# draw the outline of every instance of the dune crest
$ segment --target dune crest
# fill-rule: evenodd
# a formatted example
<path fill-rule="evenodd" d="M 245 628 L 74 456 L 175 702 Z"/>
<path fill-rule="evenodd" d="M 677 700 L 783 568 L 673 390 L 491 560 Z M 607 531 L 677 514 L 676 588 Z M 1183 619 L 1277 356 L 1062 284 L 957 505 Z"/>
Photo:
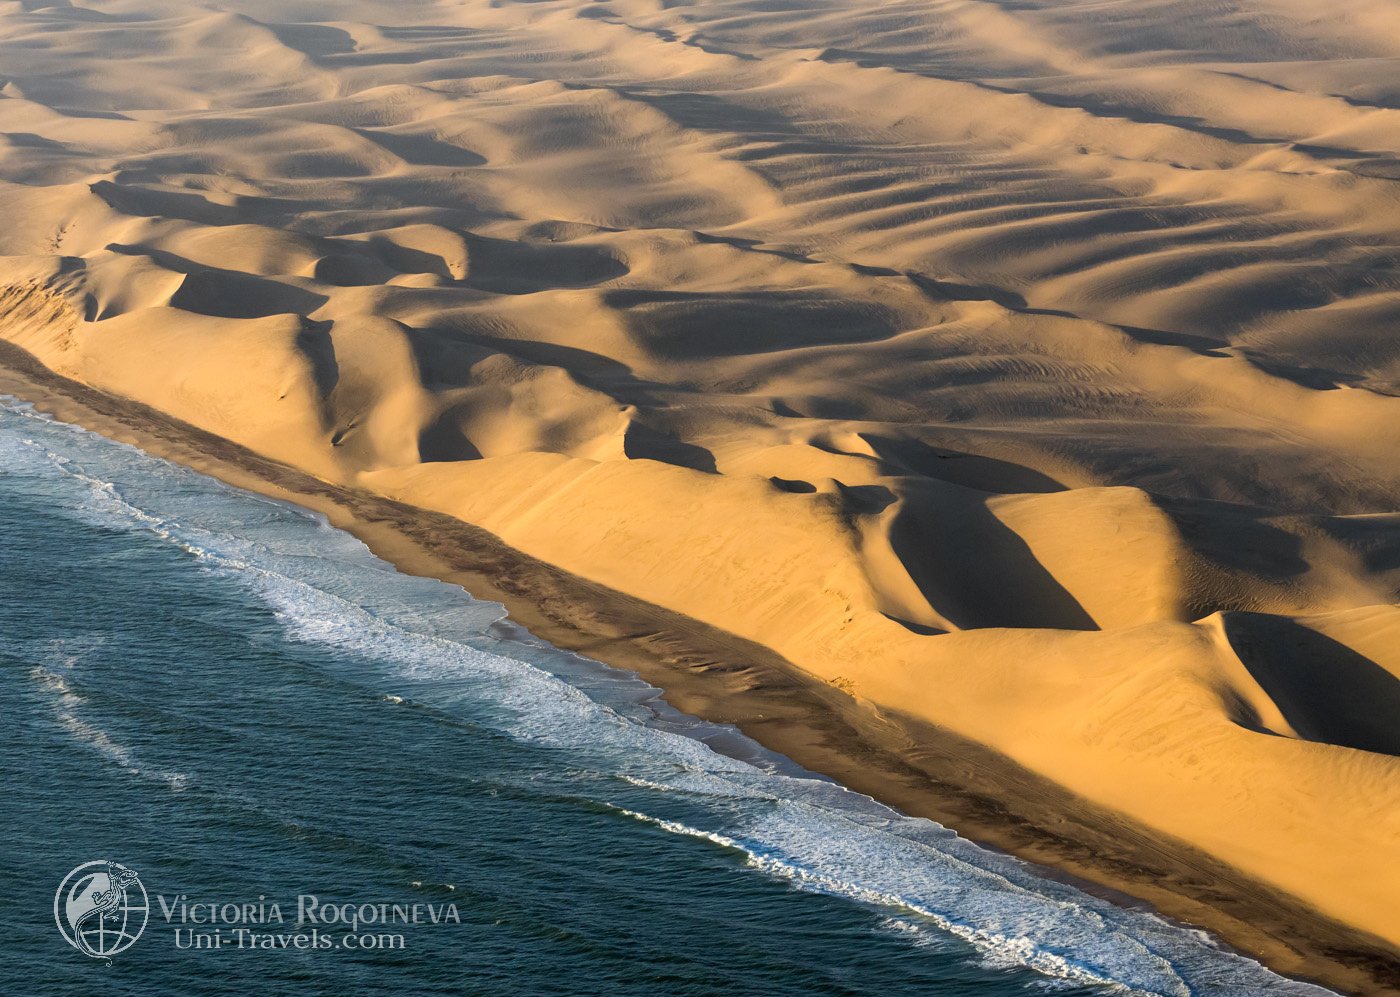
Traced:
<path fill-rule="evenodd" d="M 1177 0 L 1001 5 L 946 2 L 669 5 L 648 0 L 338 4 L 229 0 L 197 10 L 166 0 L 92 0 L 0 10 L 0 334 L 64 376 L 148 405 L 280 462 L 484 527 L 527 555 L 769 647 L 820 680 L 883 709 L 905 711 L 990 747 L 1079 795 L 1206 851 L 1336 919 L 1400 947 L 1400 410 L 1400 86 L 1400 20 L 1385 4 L 1353 0 L 1325 21 L 1299 0 L 1190 7 Z"/>

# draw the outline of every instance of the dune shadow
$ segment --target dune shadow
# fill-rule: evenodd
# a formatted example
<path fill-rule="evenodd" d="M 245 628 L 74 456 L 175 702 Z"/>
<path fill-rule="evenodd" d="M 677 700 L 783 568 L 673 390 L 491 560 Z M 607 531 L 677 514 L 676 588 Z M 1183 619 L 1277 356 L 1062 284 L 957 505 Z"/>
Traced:
<path fill-rule="evenodd" d="M 109 244 L 107 251 L 129 256 L 144 256 L 168 271 L 184 274 L 184 279 L 168 302 L 172 307 L 209 316 L 236 319 L 260 318 L 289 313 L 305 316 L 318 309 L 328 301 L 326 296 L 262 276 L 204 265 L 167 251 L 147 247 Z"/>
<path fill-rule="evenodd" d="M 1329 517 L 1318 521 L 1318 525 L 1329 535 L 1348 546 L 1361 560 L 1362 565 L 1367 572 L 1378 573 L 1400 569 L 1400 512 L 1360 517 Z"/>
<path fill-rule="evenodd" d="M 781 291 L 710 293 L 627 289 L 604 292 L 604 302 L 619 312 L 634 339 L 647 350 L 686 359 L 765 354 L 809 347 L 877 341 L 893 337 L 898 332 L 893 322 L 875 307 L 813 294 Z"/>
<path fill-rule="evenodd" d="M 90 185 L 90 190 L 115 210 L 123 214 L 146 217 L 169 217 L 206 225 L 220 226 L 238 224 L 247 221 L 234 206 L 216 203 L 198 193 L 164 190 L 155 190 L 133 185 L 120 185 L 107 180 L 100 180 Z"/>
<path fill-rule="evenodd" d="M 40 151 L 47 151 L 61 153 L 68 153 L 73 150 L 69 145 L 29 132 L 10 131 L 5 133 L 5 140 L 13 146 Z"/>
<path fill-rule="evenodd" d="M 706 448 L 677 438 L 672 435 L 634 420 L 628 427 L 623 438 L 624 455 L 630 459 L 647 459 L 712 474 L 717 473 L 716 461 L 712 452 Z"/>
<path fill-rule="evenodd" d="M 861 515 L 875 515 L 897 502 L 897 497 L 888 487 L 881 485 L 845 485 L 837 480 L 836 485 L 844 507 L 850 513 Z"/>
<path fill-rule="evenodd" d="M 1000 627 L 1031 629 L 1098 630 L 1099 626 L 1076 598 L 1046 569 L 1023 539 L 994 516 L 980 501 L 960 501 L 952 507 L 935 492 L 913 490 L 891 524 L 889 539 L 894 553 L 931 607 L 960 630 Z"/>
<path fill-rule="evenodd" d="M 817 260 L 801 253 L 773 248 L 766 248 L 762 240 L 732 236 L 723 236 L 695 230 L 694 234 L 697 241 L 703 244 L 725 245 L 738 250 L 773 256 L 793 262 L 811 265 L 818 264 Z"/>
<path fill-rule="evenodd" d="M 280 43 L 313 59 L 352 53 L 356 50 L 356 44 L 352 36 L 345 30 L 331 25 L 308 23 L 289 24 L 275 23 L 264 23 L 265 27 L 275 35 Z"/>
<path fill-rule="evenodd" d="M 887 437 L 862 431 L 859 436 L 865 440 L 887 473 L 931 478 L 994 494 L 1052 493 L 1067 490 L 1064 484 L 1030 467 L 1009 461 L 943 447 L 935 447 L 918 439 Z"/>
<path fill-rule="evenodd" d="M 565 370 L 581 384 L 607 394 L 620 402 L 646 408 L 657 404 L 655 392 L 670 390 L 664 385 L 638 378 L 628 366 L 611 358 L 575 347 L 533 340 L 509 339 L 466 330 L 414 329 L 410 340 L 421 369 L 434 371 L 444 386 L 455 386 L 452 377 L 444 378 L 442 373 L 460 368 L 451 362 L 450 353 L 469 354 L 479 359 L 485 351 L 502 353 L 532 364 L 557 367 Z"/>
<path fill-rule="evenodd" d="M 352 128 L 354 132 L 361 137 L 378 145 L 407 163 L 419 166 L 469 168 L 483 165 L 487 160 L 477 153 L 426 134 L 400 133 L 381 128 Z"/>
<path fill-rule="evenodd" d="M 707 53 L 728 56 L 746 61 L 759 61 L 757 56 L 679 35 L 671 29 L 656 27 L 645 27 L 617 18 L 608 7 L 589 8 L 585 7 L 579 10 L 577 17 L 598 20 L 643 34 L 652 36 L 665 43 L 685 45 Z"/>
<path fill-rule="evenodd" d="M 1313 390 L 1336 390 L 1342 386 L 1360 383 L 1366 379 L 1366 374 L 1344 372 L 1325 368 L 1292 364 L 1251 350 L 1241 352 L 1244 359 L 1254 367 L 1273 377 L 1291 381 L 1299 386 Z"/>
<path fill-rule="evenodd" d="M 1226 637 L 1246 669 L 1275 704 L 1293 729 L 1304 739 L 1400 757 L 1400 679 L 1365 656 L 1323 634 L 1284 617 L 1252 612 L 1229 612 L 1222 616 Z"/>
<path fill-rule="evenodd" d="M 1205 499 L 1179 498 L 1150 494 L 1151 501 L 1171 519 L 1185 542 L 1195 553 L 1221 567 L 1247 575 L 1284 583 L 1307 572 L 1311 566 L 1303 555 L 1303 544 L 1301 538 L 1260 518 L 1265 513 L 1234 504 Z"/>
<path fill-rule="evenodd" d="M 790 119 L 776 110 L 745 105 L 713 94 L 690 92 L 675 92 L 657 93 L 646 91 L 628 92 L 629 97 L 660 111 L 681 127 L 692 130 L 722 132 L 728 134 L 740 133 L 752 139 L 778 141 L 801 137 L 801 133 Z"/>
<path fill-rule="evenodd" d="M 328 321 L 314 321 L 302 318 L 302 327 L 296 338 L 296 346 L 307 358 L 311 365 L 313 379 L 322 398 L 328 398 L 340 381 L 340 367 L 331 333 L 333 323 Z M 338 440 L 333 442 L 338 446 Z"/>
<path fill-rule="evenodd" d="M 1083 316 L 1069 310 L 1032 307 L 1024 296 L 1014 291 L 988 284 L 972 284 L 936 278 L 908 270 L 904 275 L 927 296 L 935 300 L 949 299 L 960 301 L 989 301 L 1009 310 L 1028 315 L 1041 315 L 1049 317 L 1082 320 Z M 1116 328 L 1135 341 L 1151 344 L 1181 347 L 1206 356 L 1221 357 L 1230 356 L 1220 350 L 1228 345 L 1226 341 L 1201 335 L 1136 326 L 1113 324 Z"/>
<path fill-rule="evenodd" d="M 593 286 L 617 279 L 630 273 L 627 264 L 615 254 L 600 247 L 584 245 L 544 244 L 487 237 L 468 233 L 465 237 L 470 255 L 469 272 L 464 282 L 469 286 L 492 293 L 511 295 L 536 293 L 542 291 Z"/>
<path fill-rule="evenodd" d="M 423 463 L 443 463 L 481 459 L 482 453 L 468 437 L 458 421 L 458 412 L 449 408 L 421 430 L 418 441 L 419 457 Z"/>

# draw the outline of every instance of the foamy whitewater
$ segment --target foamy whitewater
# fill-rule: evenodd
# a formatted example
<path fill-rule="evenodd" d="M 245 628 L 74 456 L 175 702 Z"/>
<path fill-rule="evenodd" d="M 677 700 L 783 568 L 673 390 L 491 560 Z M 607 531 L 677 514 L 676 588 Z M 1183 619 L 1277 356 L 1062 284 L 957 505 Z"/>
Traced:
<path fill-rule="evenodd" d="M 930 993 L 1325 994 L 1220 948 L 1202 933 L 1089 896 L 927 820 L 909 818 L 770 754 L 734 730 L 678 714 L 636 677 L 545 645 L 510 623 L 499 605 L 476 600 L 458 587 L 403 575 L 315 515 L 249 494 L 6 401 L 0 408 L 3 678 L 8 709 L 2 745 L 19 787 L 0 819 L 17 871 L 9 902 L 0 992 L 65 993 L 95 985 L 106 993 L 217 992 L 299 993 L 334 985 L 396 993 Z M 357 900 L 456 902 L 463 924 L 408 928 L 403 952 L 184 950 L 155 905 L 156 894 L 236 901 L 319 893 Z M 108 968 L 67 946 L 51 918 L 53 891 L 69 868 L 100 857 L 137 869 L 156 909 L 144 937 Z"/>

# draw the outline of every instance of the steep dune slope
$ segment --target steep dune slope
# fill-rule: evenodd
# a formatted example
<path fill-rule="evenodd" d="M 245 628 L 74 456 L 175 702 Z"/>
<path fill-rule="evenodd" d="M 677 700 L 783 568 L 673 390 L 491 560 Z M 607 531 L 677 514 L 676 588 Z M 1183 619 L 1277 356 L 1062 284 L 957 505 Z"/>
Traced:
<path fill-rule="evenodd" d="M 1326 20 L 1299 0 L 1142 0 L 660 3 L 649 0 L 400 3 L 225 0 L 215 9 L 159 0 L 91 0 L 0 8 L 0 333 L 59 373 L 162 410 L 277 460 L 482 526 L 534 557 L 770 647 L 837 689 L 977 739 L 1078 794 L 1199 847 L 1344 922 L 1400 946 L 1400 657 L 1394 641 L 1400 574 L 1400 105 L 1400 18 L 1383 3 L 1350 0 Z"/>

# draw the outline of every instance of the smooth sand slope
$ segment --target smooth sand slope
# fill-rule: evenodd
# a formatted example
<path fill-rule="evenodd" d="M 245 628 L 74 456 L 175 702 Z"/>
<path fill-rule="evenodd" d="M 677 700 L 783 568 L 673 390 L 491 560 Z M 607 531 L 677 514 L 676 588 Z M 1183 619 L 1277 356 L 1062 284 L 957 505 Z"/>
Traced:
<path fill-rule="evenodd" d="M 1383 0 L 1347 0 L 1324 17 L 1304 0 L 917 0 L 408 2 L 6 2 L 0 11 L 0 333 L 60 374 L 146 404 L 310 473 L 478 524 L 530 556 L 761 644 L 850 695 L 973 738 L 1093 802 L 1194 845 L 1345 923 L 1400 945 L 1400 163 L 1400 9 Z"/>

